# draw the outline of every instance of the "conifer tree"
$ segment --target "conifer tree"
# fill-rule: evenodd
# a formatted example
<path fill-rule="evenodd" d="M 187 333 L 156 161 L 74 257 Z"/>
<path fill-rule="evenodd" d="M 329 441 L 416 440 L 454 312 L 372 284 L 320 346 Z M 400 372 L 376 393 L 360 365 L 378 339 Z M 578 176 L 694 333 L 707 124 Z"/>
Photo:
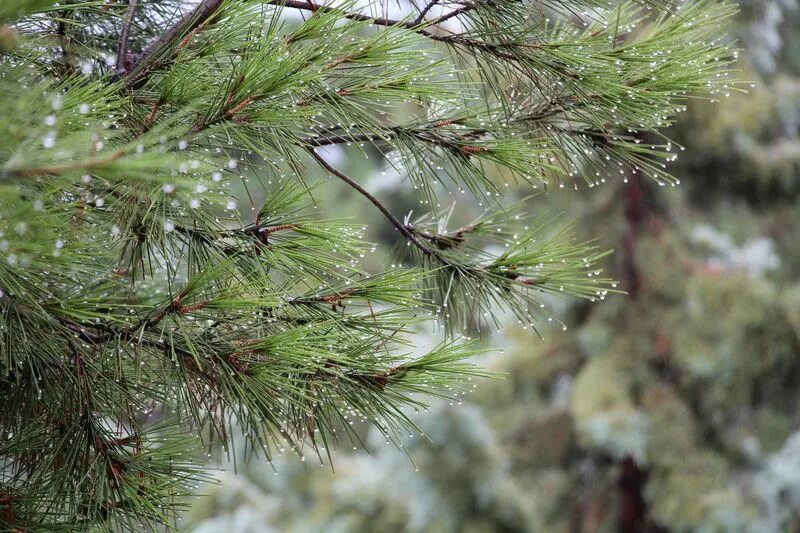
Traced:
<path fill-rule="evenodd" d="M 671 124 L 690 97 L 714 97 L 736 89 L 728 74 L 736 54 L 719 29 L 734 12 L 726 2 L 563 0 L 433 0 L 401 4 L 398 19 L 389 18 L 389 4 L 365 6 L 349 1 L 321 5 L 310 0 L 174 0 L 82 1 L 4 0 L 0 6 L 0 347 L 2 353 L 0 527 L 5 530 L 39 531 L 173 527 L 184 499 L 205 476 L 200 452 L 242 430 L 254 455 L 311 449 L 326 461 L 338 438 L 356 438 L 350 422 L 367 420 L 391 439 L 413 424 L 406 408 L 421 407 L 426 396 L 458 397 L 481 372 L 469 360 L 479 349 L 464 336 L 499 324 L 498 311 L 509 310 L 525 326 L 549 316 L 541 298 L 548 292 L 595 300 L 615 289 L 598 264 L 606 253 L 593 243 L 576 242 L 568 225 L 526 214 L 522 203 L 506 201 L 507 190 L 554 191 L 640 173 L 662 184 L 675 183 L 664 166 L 678 151 L 656 131 Z M 355 221 L 314 214 L 315 170 L 340 180 L 379 211 L 397 232 L 396 265 L 379 272 L 364 272 L 359 260 L 372 249 Z M 398 214 L 325 156 L 332 145 L 343 145 L 349 158 L 378 157 L 404 174 L 419 197 L 420 216 Z M 427 354 L 411 357 L 414 324 L 430 320 L 443 326 L 442 342 Z M 486 213 L 468 224 L 454 226 L 452 196 L 474 196 Z M 266 199 L 249 210 L 238 208 L 236 191 Z"/>

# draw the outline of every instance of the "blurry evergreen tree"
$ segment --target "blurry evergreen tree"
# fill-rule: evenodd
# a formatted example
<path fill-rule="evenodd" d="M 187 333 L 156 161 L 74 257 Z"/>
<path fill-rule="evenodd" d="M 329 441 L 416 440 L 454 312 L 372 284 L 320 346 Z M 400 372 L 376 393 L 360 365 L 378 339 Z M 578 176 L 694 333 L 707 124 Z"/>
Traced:
<path fill-rule="evenodd" d="M 406 407 L 423 407 L 425 395 L 457 399 L 478 371 L 469 360 L 478 349 L 458 337 L 500 323 L 495 313 L 507 309 L 527 328 L 549 315 L 547 294 L 563 294 L 595 301 L 614 286 L 597 264 L 605 254 L 594 244 L 577 240 L 572 229 L 522 212 L 522 203 L 505 201 L 505 191 L 601 185 L 608 177 L 675 183 L 664 167 L 676 154 L 670 140 L 642 141 L 670 124 L 692 96 L 715 97 L 737 90 L 727 75 L 736 55 L 720 30 L 735 10 L 717 2 L 448 0 L 406 5 L 399 19 L 388 18 L 389 5 L 319 4 L 304 0 L 104 1 L 3 0 L 0 9 L 0 276 L 1 428 L 0 529 L 30 531 L 174 527 L 184 499 L 207 474 L 197 452 L 218 442 L 227 448 L 240 428 L 245 442 L 235 459 L 290 450 L 327 460 L 338 435 L 358 439 L 353 422 L 369 423 L 390 442 L 414 428 Z M 317 175 L 332 175 L 380 212 L 399 234 L 399 265 L 371 274 L 358 265 L 373 246 L 363 240 L 364 225 L 314 216 Z M 399 216 L 331 160 L 330 146 L 352 146 L 349 158 L 379 157 L 409 176 L 422 216 Z M 441 326 L 446 339 L 422 356 L 410 357 L 409 327 L 428 318 Z M 460 226 L 446 197 L 472 194 L 486 213 Z"/>

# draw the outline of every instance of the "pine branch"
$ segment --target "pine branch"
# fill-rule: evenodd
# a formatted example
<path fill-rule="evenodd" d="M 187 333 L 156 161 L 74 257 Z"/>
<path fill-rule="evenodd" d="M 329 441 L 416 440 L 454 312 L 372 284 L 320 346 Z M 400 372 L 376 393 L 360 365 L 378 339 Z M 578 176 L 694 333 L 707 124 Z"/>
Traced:
<path fill-rule="evenodd" d="M 112 3 L 1 1 L 0 18 L 20 37 L 0 62 L 0 201 L 3 211 L 0 254 L 0 432 L 14 436 L 0 443 L 0 457 L 8 467 L 0 478 L 0 528 L 133 530 L 174 526 L 178 502 L 203 475 L 201 462 L 191 460 L 193 450 L 232 442 L 232 431 L 242 429 L 248 446 L 270 457 L 279 448 L 330 453 L 338 438 L 359 439 L 352 423 L 366 421 L 391 440 L 415 425 L 405 408 L 422 407 L 425 398 L 458 396 L 467 376 L 482 375 L 467 360 L 478 352 L 457 335 L 503 325 L 500 309 L 509 310 L 525 328 L 551 318 L 542 298 L 547 293 L 601 301 L 615 286 L 600 270 L 606 252 L 550 219 L 532 220 L 521 204 L 509 206 L 503 196 L 582 177 L 591 184 L 623 172 L 647 173 L 665 183 L 664 165 L 674 157 L 669 140 L 640 142 L 672 123 L 690 97 L 714 98 L 737 88 L 729 78 L 734 52 L 718 35 L 732 9 L 700 0 L 684 4 L 678 18 L 659 0 L 621 3 L 616 11 L 603 2 L 545 2 L 546 15 L 514 0 L 430 2 L 406 20 L 372 17 L 353 3 L 199 1 L 187 12 L 182 0 Z M 384 215 L 399 233 L 404 266 L 369 275 L 359 264 L 375 247 L 364 240 L 363 223 L 321 219 L 303 152 Z M 341 153 L 372 156 L 360 145 L 372 145 L 411 182 L 425 212 L 400 220 L 375 196 L 313 149 L 350 142 L 359 146 Z M 408 327 L 432 316 L 452 339 L 417 358 L 400 352 L 413 344 Z M 458 221 L 469 209 L 439 208 L 438 190 L 472 192 L 466 201 L 484 214 Z M 69 44 L 69 68 L 58 68 L 62 52 L 52 44 L 55 29 L 58 43 Z M 284 24 L 289 9 L 312 13 Z M 443 26 L 457 18 L 464 30 L 451 34 Z M 173 411 L 177 418 L 151 422 Z"/>
<path fill-rule="evenodd" d="M 488 51 L 499 58 L 515 61 L 516 57 L 502 50 L 503 46 L 470 38 L 462 35 L 440 35 L 432 31 L 431 27 L 471 10 L 475 6 L 465 6 L 441 17 L 431 23 L 422 24 L 414 21 L 407 21 L 378 17 L 345 11 L 329 6 L 316 4 L 308 0 L 274 0 L 266 3 L 286 8 L 309 11 L 316 13 L 337 14 L 346 19 L 371 23 L 380 26 L 406 28 L 435 41 Z M 185 16 L 154 42 L 149 45 L 137 59 L 133 66 L 122 73 L 127 85 L 141 83 L 148 76 L 148 70 L 153 67 L 154 57 L 164 49 L 176 43 L 178 39 L 190 34 L 205 23 L 222 7 L 224 0 L 203 0 L 194 10 Z"/>

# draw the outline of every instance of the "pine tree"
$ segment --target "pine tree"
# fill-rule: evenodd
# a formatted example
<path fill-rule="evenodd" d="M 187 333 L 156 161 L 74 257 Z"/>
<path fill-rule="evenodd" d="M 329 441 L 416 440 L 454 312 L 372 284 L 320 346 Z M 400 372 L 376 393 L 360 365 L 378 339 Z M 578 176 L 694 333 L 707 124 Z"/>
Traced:
<path fill-rule="evenodd" d="M 203 0 L 188 6 L 178 0 L 80 1 L 4 0 L 0 6 L 0 299 L 2 341 L 0 527 L 6 530 L 39 531 L 173 527 L 184 499 L 206 475 L 198 451 L 229 442 L 232 430 L 245 433 L 253 455 L 312 449 L 326 462 L 338 438 L 357 438 L 350 423 L 367 420 L 391 439 L 414 424 L 406 408 L 423 407 L 425 396 L 456 397 L 470 388 L 470 378 L 484 374 L 469 361 L 480 349 L 465 336 L 500 323 L 497 313 L 505 309 L 530 328 L 549 316 L 543 298 L 548 292 L 595 300 L 616 289 L 599 271 L 604 252 L 594 242 L 577 242 L 568 224 L 534 218 L 505 192 L 525 187 L 534 193 L 640 174 L 664 184 L 675 183 L 664 167 L 677 150 L 656 131 L 671 124 L 691 96 L 711 98 L 737 89 L 728 72 L 736 54 L 719 30 L 734 11 L 724 2 L 564 0 L 441 0 L 403 5 L 402 18 L 389 19 L 389 5 L 318 4 L 308 0 Z M 319 171 L 340 180 L 377 209 L 398 232 L 397 264 L 380 272 L 365 273 L 359 260 L 372 249 L 361 224 L 314 214 Z M 325 157 L 331 145 L 342 145 L 351 159 L 375 156 L 408 176 L 423 216 L 401 216 Z M 411 356 L 414 326 L 427 320 L 443 325 L 443 342 L 425 355 Z M 465 225 L 454 224 L 452 196 L 474 196 L 486 213 Z M 247 198 L 266 198 L 249 211 L 237 206 L 237 189 Z"/>

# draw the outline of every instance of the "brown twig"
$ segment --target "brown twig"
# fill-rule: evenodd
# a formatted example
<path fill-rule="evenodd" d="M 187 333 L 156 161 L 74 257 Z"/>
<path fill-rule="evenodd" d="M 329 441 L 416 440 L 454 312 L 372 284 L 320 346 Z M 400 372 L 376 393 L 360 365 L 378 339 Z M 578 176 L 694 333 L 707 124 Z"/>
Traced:
<path fill-rule="evenodd" d="M 420 12 L 418 16 L 414 20 L 414 24 L 419 24 L 423 22 L 425 18 L 429 11 L 439 3 L 439 0 L 431 0 Z"/>
<path fill-rule="evenodd" d="M 371 202 L 389 221 L 394 226 L 415 246 L 427 256 L 431 256 L 435 255 L 433 251 L 418 239 L 416 235 L 398 219 L 375 197 L 354 180 L 332 166 L 323 158 L 312 149 L 307 149 L 310 155 L 328 172 L 339 178 Z"/>
<path fill-rule="evenodd" d="M 443 15 L 431 21 L 429 24 L 436 25 L 458 16 L 467 12 L 475 8 L 475 5 L 465 5 L 463 6 Z"/>
<path fill-rule="evenodd" d="M 319 5 L 307 0 L 272 0 L 267 3 L 293 9 L 324 13 L 338 13 L 344 18 L 357 21 L 370 22 L 376 25 L 389 27 L 394 26 L 410 29 L 427 36 L 432 35 L 417 24 L 412 21 L 405 21 L 380 17 L 375 17 L 360 13 L 347 12 L 331 6 L 323 5 Z"/>
<path fill-rule="evenodd" d="M 235 118 L 236 115 L 247 107 L 251 103 L 257 99 L 253 95 L 245 99 L 234 107 L 226 112 L 226 116 L 229 118 Z"/>
<path fill-rule="evenodd" d="M 117 338 L 124 340 L 128 340 L 138 331 L 151 328 L 159 324 L 165 317 L 171 313 L 185 314 L 200 309 L 209 303 L 207 302 L 186 306 L 182 305 L 184 294 L 179 292 L 170 302 L 167 306 L 157 310 L 153 310 L 135 324 L 117 328 L 99 323 L 81 324 L 62 317 L 57 319 L 62 325 L 85 341 L 95 345 L 101 344 Z M 86 328 L 95 330 L 95 332 L 90 331 Z"/>
<path fill-rule="evenodd" d="M 122 27 L 117 50 L 116 61 L 116 70 L 119 75 L 124 75 L 127 70 L 128 46 L 130 31 L 138 6 L 140 0 L 130 0 L 128 12 Z"/>

